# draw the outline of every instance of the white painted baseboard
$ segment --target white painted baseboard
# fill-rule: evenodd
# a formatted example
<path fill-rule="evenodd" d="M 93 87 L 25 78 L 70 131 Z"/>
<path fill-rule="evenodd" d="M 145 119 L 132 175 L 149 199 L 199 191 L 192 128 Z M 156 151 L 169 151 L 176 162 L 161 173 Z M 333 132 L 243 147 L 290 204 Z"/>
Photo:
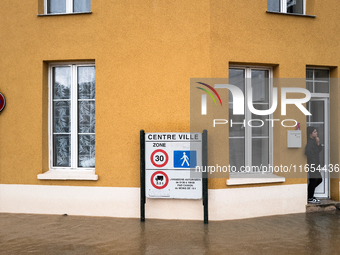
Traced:
<path fill-rule="evenodd" d="M 139 188 L 95 187 L 61 186 L 39 185 L 16 185 L 0 184 L 0 212 L 12 213 L 57 214 L 117 217 L 140 218 L 140 193 Z M 209 220 L 221 220 L 238 219 L 281 214 L 298 213 L 305 212 L 305 208 L 307 197 L 307 184 L 298 184 L 296 185 L 285 185 L 262 187 L 241 188 L 209 190 Z M 147 199 L 146 208 L 146 218 L 169 219 L 203 220 L 203 209 L 202 200 Z"/>
<path fill-rule="evenodd" d="M 216 220 L 223 220 L 249 218 L 255 217 L 306 212 L 307 196 L 307 184 L 298 184 L 294 185 L 284 185 L 260 187 L 238 188 L 221 190 L 209 190 L 209 218 Z"/>

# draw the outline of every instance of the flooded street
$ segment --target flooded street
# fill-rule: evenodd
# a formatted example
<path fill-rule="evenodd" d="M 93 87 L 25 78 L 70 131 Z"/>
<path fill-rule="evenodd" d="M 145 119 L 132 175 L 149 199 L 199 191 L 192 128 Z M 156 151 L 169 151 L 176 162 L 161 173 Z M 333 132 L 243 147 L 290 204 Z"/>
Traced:
<path fill-rule="evenodd" d="M 152 220 L 147 218 L 145 223 L 141 223 L 138 219 L 130 219 L 95 217 L 15 214 L 0 214 L 0 254 L 340 254 L 340 211 L 335 211 L 321 213 L 297 214 L 218 222 L 211 221 L 207 226 L 200 221 Z"/>

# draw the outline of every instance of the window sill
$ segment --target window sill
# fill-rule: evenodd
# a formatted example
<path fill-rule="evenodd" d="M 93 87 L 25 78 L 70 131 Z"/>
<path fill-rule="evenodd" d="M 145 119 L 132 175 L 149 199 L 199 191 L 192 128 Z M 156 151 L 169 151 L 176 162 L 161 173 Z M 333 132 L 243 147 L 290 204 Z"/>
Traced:
<path fill-rule="evenodd" d="M 229 185 L 240 185 L 255 184 L 270 183 L 274 183 L 285 182 L 285 178 L 271 173 L 261 174 L 262 173 L 258 174 L 259 173 L 255 174 L 239 174 L 231 175 L 229 179 L 227 180 L 226 184 Z"/>
<path fill-rule="evenodd" d="M 53 16 L 58 16 L 71 15 L 75 15 L 88 14 L 92 14 L 92 12 L 79 12 L 75 13 L 58 13 L 42 14 L 37 14 L 38 17 Z"/>
<path fill-rule="evenodd" d="M 98 175 L 96 175 L 94 170 L 50 170 L 42 174 L 38 174 L 37 178 L 40 180 L 86 180 L 97 181 L 98 179 Z"/>
<path fill-rule="evenodd" d="M 286 13 L 280 12 L 270 11 L 266 11 L 267 13 L 272 14 L 278 14 L 285 15 L 294 16 L 298 16 L 311 18 L 315 18 L 318 16 L 312 15 L 301 14 L 293 13 Z"/>

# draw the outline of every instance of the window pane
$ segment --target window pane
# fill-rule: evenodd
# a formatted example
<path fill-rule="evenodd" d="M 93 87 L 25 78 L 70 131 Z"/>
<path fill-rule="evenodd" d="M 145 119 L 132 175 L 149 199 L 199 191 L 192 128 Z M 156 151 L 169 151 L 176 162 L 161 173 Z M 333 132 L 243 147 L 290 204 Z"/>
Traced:
<path fill-rule="evenodd" d="M 234 85 L 241 89 L 244 95 L 245 87 L 245 70 L 241 69 L 229 69 L 229 84 Z M 230 91 L 229 92 L 229 102 L 233 102 L 233 97 Z"/>
<path fill-rule="evenodd" d="M 307 69 L 306 72 L 306 77 L 308 80 L 312 80 L 313 78 L 313 70 L 309 69 Z"/>
<path fill-rule="evenodd" d="M 324 102 L 322 101 L 310 101 L 309 104 L 310 109 L 308 109 L 312 114 L 310 117 L 311 122 L 324 122 Z"/>
<path fill-rule="evenodd" d="M 306 85 L 306 89 L 310 91 L 311 93 L 315 92 L 313 90 L 313 82 L 307 82 Z"/>
<path fill-rule="evenodd" d="M 78 132 L 81 133 L 95 133 L 95 102 L 93 101 L 79 101 L 78 104 Z"/>
<path fill-rule="evenodd" d="M 268 11 L 271 11 L 280 12 L 280 0 L 267 0 L 267 7 Z"/>
<path fill-rule="evenodd" d="M 271 118 L 267 115 L 258 115 L 252 114 L 252 121 L 249 123 L 251 127 L 252 131 L 252 136 L 269 136 L 269 124 L 272 125 L 272 122 L 268 121 L 265 120 Z M 261 108 L 265 109 L 269 108 L 265 105 L 257 105 L 256 109 L 257 108 Z M 262 120 L 262 122 L 260 121 L 256 121 L 258 120 Z M 261 127 L 260 127 L 262 124 L 263 122 L 263 126 Z"/>
<path fill-rule="evenodd" d="M 73 9 L 74 12 L 90 12 L 91 10 L 91 0 L 74 0 Z"/>
<path fill-rule="evenodd" d="M 83 66 L 77 68 L 78 76 L 78 139 L 78 167 L 95 167 L 95 104 L 95 68 L 92 66 Z"/>
<path fill-rule="evenodd" d="M 95 167 L 95 135 L 79 135 L 78 138 L 78 145 L 79 157 L 78 166 L 81 167 Z"/>
<path fill-rule="evenodd" d="M 314 71 L 315 79 L 319 81 L 328 81 L 329 79 L 329 70 L 321 70 L 315 69 Z"/>
<path fill-rule="evenodd" d="M 329 83 L 327 82 L 315 82 L 315 93 L 329 93 Z"/>
<path fill-rule="evenodd" d="M 264 102 L 268 103 L 269 102 L 269 98 L 268 93 L 269 95 L 269 88 L 268 71 L 266 70 L 252 70 L 251 73 L 251 81 L 253 96 L 253 102 Z"/>
<path fill-rule="evenodd" d="M 48 13 L 66 13 L 66 0 L 48 0 Z"/>
<path fill-rule="evenodd" d="M 56 133 L 70 133 L 71 128 L 70 113 L 70 102 L 69 100 L 67 101 L 59 101 L 53 102 L 53 132 Z"/>
<path fill-rule="evenodd" d="M 95 67 L 78 67 L 78 98 L 81 99 L 95 99 Z"/>
<path fill-rule="evenodd" d="M 237 171 L 238 173 L 240 169 L 240 167 L 245 165 L 244 158 L 245 160 L 245 145 L 244 138 L 231 138 L 233 139 L 229 139 L 229 162 L 231 166 L 235 166 Z"/>
<path fill-rule="evenodd" d="M 329 93 L 329 70 L 321 69 L 307 69 L 306 74 L 307 80 L 306 87 L 310 92 L 317 93 Z M 313 90 L 313 85 L 312 81 L 314 81 L 314 88 Z"/>
<path fill-rule="evenodd" d="M 303 14 L 303 0 L 287 0 L 287 13 L 292 13 Z"/>
<path fill-rule="evenodd" d="M 71 78 L 71 68 L 69 67 L 54 67 L 53 70 L 53 99 L 70 99 Z"/>
<path fill-rule="evenodd" d="M 228 125 L 229 129 L 229 137 L 244 137 L 245 129 L 244 122 L 245 116 L 243 115 L 232 115 L 233 107 L 232 109 L 232 104 L 229 104 L 229 121 Z M 231 125 L 232 122 L 232 127 Z"/>
<path fill-rule="evenodd" d="M 229 84 L 234 85 L 241 89 L 244 94 L 245 86 L 245 70 L 241 69 L 229 69 Z M 230 91 L 229 92 L 229 123 L 233 122 L 234 123 L 243 123 L 245 116 L 243 115 L 233 115 L 233 97 Z M 229 137 L 244 137 L 245 128 L 243 124 L 233 124 L 231 128 L 229 125 Z"/>
<path fill-rule="evenodd" d="M 56 134 L 58 135 L 53 135 L 54 153 L 53 165 L 59 167 L 70 167 L 71 165 L 71 148 L 70 135 L 60 135 Z"/>
<path fill-rule="evenodd" d="M 269 166 L 269 139 L 267 138 L 253 138 L 252 141 L 252 166 L 256 166 L 260 167 L 261 165 L 264 166 Z"/>

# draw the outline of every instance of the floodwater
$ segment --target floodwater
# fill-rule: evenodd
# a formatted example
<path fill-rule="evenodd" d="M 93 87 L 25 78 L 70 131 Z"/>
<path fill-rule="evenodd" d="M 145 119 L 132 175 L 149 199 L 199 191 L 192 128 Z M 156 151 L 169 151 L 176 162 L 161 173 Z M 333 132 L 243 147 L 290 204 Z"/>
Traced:
<path fill-rule="evenodd" d="M 92 217 L 56 215 L 0 214 L 0 254 L 215 254 L 340 254 L 340 212 L 335 210 L 330 212 L 285 215 L 228 221 L 210 221 L 208 225 L 204 225 L 201 221 L 157 220 L 148 219 L 143 223 L 136 219 L 129 219 L 102 217 Z"/>

